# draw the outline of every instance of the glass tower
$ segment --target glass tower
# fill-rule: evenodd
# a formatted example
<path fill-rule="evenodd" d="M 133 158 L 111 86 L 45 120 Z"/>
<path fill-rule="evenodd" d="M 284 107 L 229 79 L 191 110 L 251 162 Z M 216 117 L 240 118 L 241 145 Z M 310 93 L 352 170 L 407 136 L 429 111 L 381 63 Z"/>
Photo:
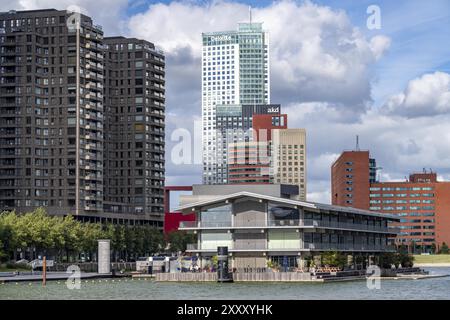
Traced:
<path fill-rule="evenodd" d="M 239 23 L 237 31 L 231 31 L 207 33 L 202 34 L 203 41 L 202 58 L 202 116 L 203 184 L 210 184 L 223 183 L 219 177 L 224 166 L 220 165 L 225 160 L 221 153 L 217 153 L 217 146 L 218 134 L 216 126 L 216 107 L 220 105 L 259 104 L 270 104 L 269 57 L 269 41 L 268 34 L 262 29 L 262 23 Z"/>

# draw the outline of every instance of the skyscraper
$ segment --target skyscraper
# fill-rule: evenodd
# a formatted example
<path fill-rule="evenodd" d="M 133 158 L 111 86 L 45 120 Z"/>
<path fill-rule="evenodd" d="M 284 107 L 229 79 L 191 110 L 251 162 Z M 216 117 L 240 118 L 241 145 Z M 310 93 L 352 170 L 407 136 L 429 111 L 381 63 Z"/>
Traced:
<path fill-rule="evenodd" d="M 263 31 L 262 23 L 240 23 L 237 31 L 216 32 L 203 34 L 202 65 L 202 126 L 203 170 L 203 183 L 210 184 L 223 183 L 218 177 L 218 163 L 223 160 L 217 152 L 216 111 L 217 105 L 262 104 L 270 104 L 269 57 L 269 43 L 268 34 Z"/>
<path fill-rule="evenodd" d="M 43 10 L 0 12 L 0 209 L 26 212 L 42 206 L 51 214 L 72 214 L 81 220 L 144 223 L 162 227 L 163 214 L 164 152 L 164 55 L 149 42 L 119 37 L 104 39 L 101 27 L 95 25 L 90 17 L 63 10 L 47 9 Z"/>

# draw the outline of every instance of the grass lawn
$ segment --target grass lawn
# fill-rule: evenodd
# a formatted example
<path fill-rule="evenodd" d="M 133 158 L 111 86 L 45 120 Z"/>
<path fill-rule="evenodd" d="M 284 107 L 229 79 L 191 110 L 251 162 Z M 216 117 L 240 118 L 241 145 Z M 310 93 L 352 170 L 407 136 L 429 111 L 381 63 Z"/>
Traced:
<path fill-rule="evenodd" d="M 437 255 L 414 255 L 415 261 L 414 259 L 414 263 L 450 263 L 450 254 L 439 254 Z"/>

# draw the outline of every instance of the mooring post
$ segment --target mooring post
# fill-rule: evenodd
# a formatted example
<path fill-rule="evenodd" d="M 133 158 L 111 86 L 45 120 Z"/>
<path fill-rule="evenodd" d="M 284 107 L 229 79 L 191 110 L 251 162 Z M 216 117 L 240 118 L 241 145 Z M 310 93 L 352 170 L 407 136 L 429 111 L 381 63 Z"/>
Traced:
<path fill-rule="evenodd" d="M 42 282 L 43 286 L 46 286 L 46 256 L 43 256 L 42 273 Z"/>
<path fill-rule="evenodd" d="M 228 263 L 228 247 L 217 247 L 218 262 L 217 277 L 217 281 L 220 282 L 233 282 L 233 279 L 229 272 Z"/>

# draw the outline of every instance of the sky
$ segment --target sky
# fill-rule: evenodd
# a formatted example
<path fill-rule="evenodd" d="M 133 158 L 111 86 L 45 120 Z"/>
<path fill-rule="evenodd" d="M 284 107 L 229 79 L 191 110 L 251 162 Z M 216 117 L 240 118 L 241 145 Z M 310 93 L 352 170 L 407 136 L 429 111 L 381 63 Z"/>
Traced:
<path fill-rule="evenodd" d="M 450 0 L 371 0 L 251 1 L 215 1 L 75 0 L 24 0 L 12 1 L 0 0 L 1 11 L 48 8 L 65 9 L 75 4 L 102 26 L 106 36 L 121 35 L 146 39 L 164 50 L 166 59 L 166 185 L 188 185 L 201 182 L 202 165 L 197 162 L 201 151 L 201 137 L 194 134 L 194 125 L 199 123 L 201 112 L 201 32 L 236 30 L 238 22 L 248 21 L 248 7 L 252 6 L 253 21 L 261 22 L 270 35 L 271 102 L 282 104 L 282 112 L 287 113 L 289 128 L 307 128 L 307 200 L 330 203 L 330 166 L 342 151 L 355 149 L 355 136 L 359 135 L 361 149 L 369 150 L 381 168 L 378 176 L 382 181 L 402 180 L 412 172 L 433 169 L 442 180 L 450 180 Z M 191 164 L 181 164 L 174 160 L 180 137 L 192 137 Z M 377 5 L 380 14 L 379 29 L 368 28 L 367 20 L 371 19 L 373 11 L 367 12 L 370 5 Z"/>

